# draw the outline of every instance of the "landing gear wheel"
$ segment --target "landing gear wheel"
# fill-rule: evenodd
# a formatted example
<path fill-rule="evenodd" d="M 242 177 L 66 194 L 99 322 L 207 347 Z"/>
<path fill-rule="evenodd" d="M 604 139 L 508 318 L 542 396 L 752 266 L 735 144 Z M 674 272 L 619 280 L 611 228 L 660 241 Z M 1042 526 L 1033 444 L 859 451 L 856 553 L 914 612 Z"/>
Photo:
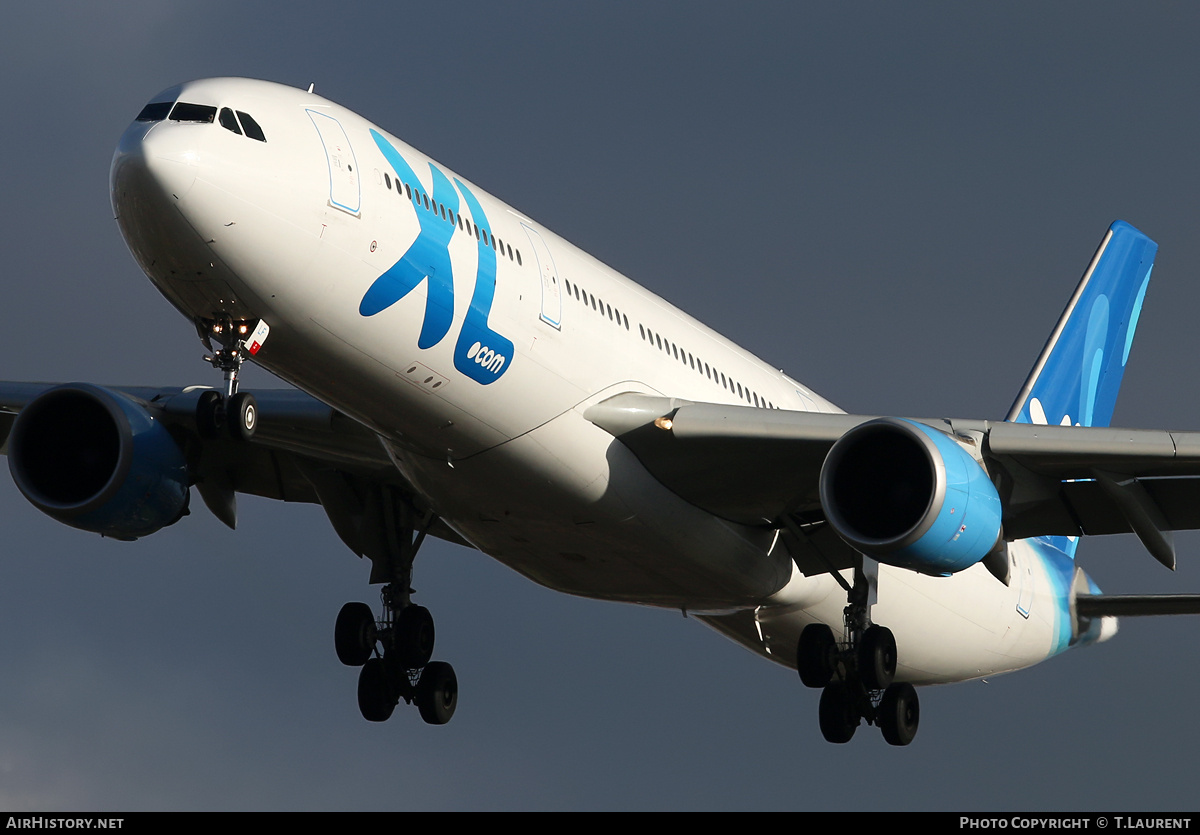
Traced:
<path fill-rule="evenodd" d="M 834 663 L 834 654 L 836 650 L 836 643 L 831 628 L 825 624 L 809 624 L 803 629 L 799 641 L 797 655 L 797 667 L 800 679 L 805 686 L 812 688 L 822 688 L 831 682 L 835 670 Z"/>
<path fill-rule="evenodd" d="M 208 390 L 201 394 L 197 403 L 196 414 L 197 429 L 202 438 L 209 440 L 214 440 L 221 437 L 225 422 L 224 406 L 221 394 L 214 390 Z"/>
<path fill-rule="evenodd" d="M 444 662 L 433 662 L 425 666 L 417 685 L 416 701 L 422 718 L 426 723 L 437 725 L 446 724 L 453 716 L 456 708 L 458 687 L 455 673 L 451 665 Z"/>
<path fill-rule="evenodd" d="M 822 734 L 826 741 L 833 743 L 848 743 L 853 736 L 860 720 L 858 713 L 851 700 L 849 688 L 842 682 L 831 682 L 823 690 L 819 705 L 819 723 Z"/>
<path fill-rule="evenodd" d="M 348 666 L 362 666 L 370 659 L 376 644 L 376 626 L 374 616 L 369 606 L 360 602 L 351 602 L 344 605 L 338 614 L 335 626 L 335 647 L 339 661 Z"/>
<path fill-rule="evenodd" d="M 398 701 L 392 694 L 389 685 L 388 674 L 383 660 L 379 658 L 370 658 L 362 668 L 358 682 L 358 701 L 361 714 L 366 720 L 374 722 L 384 722 L 391 716 Z"/>
<path fill-rule="evenodd" d="M 896 673 L 897 656 L 896 643 L 892 632 L 886 627 L 875 625 L 868 628 L 863 634 L 858 647 L 858 666 L 863 683 L 867 690 L 885 690 L 892 682 Z"/>
<path fill-rule="evenodd" d="M 238 392 L 229 399 L 226 415 L 231 436 L 236 440 L 247 441 L 253 437 L 257 428 L 257 405 L 254 396 L 248 392 Z"/>
<path fill-rule="evenodd" d="M 918 730 L 920 714 L 918 697 L 915 689 L 910 683 L 895 683 L 888 687 L 878 709 L 877 722 L 888 744 L 899 746 L 908 745 L 914 738 Z"/>
<path fill-rule="evenodd" d="M 397 620 L 397 640 L 396 647 L 401 663 L 407 668 L 420 668 L 428 664 L 433 652 L 435 636 L 433 619 L 429 611 L 422 606 L 410 605 L 401 610 Z"/>

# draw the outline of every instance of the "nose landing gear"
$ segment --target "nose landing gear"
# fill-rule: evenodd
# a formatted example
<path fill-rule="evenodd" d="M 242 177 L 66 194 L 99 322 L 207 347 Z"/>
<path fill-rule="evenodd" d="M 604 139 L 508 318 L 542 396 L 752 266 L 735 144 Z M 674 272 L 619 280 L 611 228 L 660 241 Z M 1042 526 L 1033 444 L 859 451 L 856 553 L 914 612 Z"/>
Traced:
<path fill-rule="evenodd" d="M 224 396 L 216 390 L 205 392 L 197 403 L 196 423 L 201 436 L 208 439 L 216 439 L 227 433 L 236 440 L 249 441 L 257 430 L 258 408 L 253 394 L 238 391 L 238 378 L 241 367 L 247 356 L 256 354 L 266 339 L 270 329 L 265 321 L 236 321 L 228 317 L 223 319 L 198 321 L 197 326 L 205 345 L 213 353 L 203 358 L 223 372 L 226 390 Z M 222 347 L 213 349 L 213 339 Z"/>

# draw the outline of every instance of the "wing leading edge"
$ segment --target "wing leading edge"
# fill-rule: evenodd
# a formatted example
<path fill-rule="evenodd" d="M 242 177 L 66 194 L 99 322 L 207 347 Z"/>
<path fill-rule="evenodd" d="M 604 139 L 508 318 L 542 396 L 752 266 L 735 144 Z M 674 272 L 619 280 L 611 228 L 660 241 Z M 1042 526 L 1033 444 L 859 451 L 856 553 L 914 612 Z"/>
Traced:
<path fill-rule="evenodd" d="M 853 482 L 862 491 L 875 491 L 877 482 L 893 477 L 893 493 L 916 490 L 903 471 L 907 465 L 885 459 L 900 455 L 904 447 L 872 441 L 859 427 L 872 421 L 892 429 L 917 426 L 941 448 L 951 450 L 950 458 L 932 462 L 931 470 L 960 468 L 972 458 L 993 484 L 1002 509 L 1000 540 L 1048 537 L 1044 542 L 1070 556 L 1080 535 L 1135 533 L 1159 562 L 1174 568 L 1175 555 L 1170 530 L 1200 528 L 1200 433 L 1108 428 L 1150 277 L 1158 245 L 1132 226 L 1119 220 L 1109 228 L 1004 422 L 950 419 L 895 420 L 866 416 L 768 410 L 623 394 L 591 407 L 585 416 L 623 442 L 660 481 L 685 499 L 728 520 L 751 525 L 769 525 L 813 538 L 831 515 L 822 498 L 822 472 L 831 457 L 829 451 L 852 431 L 868 439 L 852 466 L 862 471 Z M 853 566 L 858 554 L 832 537 L 826 545 L 835 567 Z M 882 505 L 872 505 L 864 516 L 878 514 Z M 825 564 L 800 569 L 828 570 Z"/>
<path fill-rule="evenodd" d="M 198 422 L 198 406 L 207 388 L 96 387 L 84 384 L 22 383 L 0 383 L 0 453 L 8 454 L 13 427 L 21 411 L 52 390 L 73 389 L 85 395 L 119 399 L 135 413 L 141 412 L 164 425 L 186 461 L 186 487 L 195 487 L 208 508 L 225 524 L 234 528 L 237 519 L 236 494 L 244 494 L 291 502 L 321 504 L 342 541 L 356 554 L 369 557 L 388 550 L 388 518 L 399 507 L 420 509 L 425 505 L 417 491 L 405 481 L 373 432 L 313 397 L 296 390 L 257 391 L 258 421 L 256 432 L 249 441 L 232 439 L 227 433 L 208 438 Z M 459 544 L 469 544 L 439 519 L 430 515 L 428 534 Z"/>
<path fill-rule="evenodd" d="M 973 439 L 1004 503 L 1004 534 L 1008 540 L 1047 535 L 1073 536 L 1137 532 L 1122 494 L 1142 489 L 1161 511 L 1167 529 L 1200 529 L 1200 433 L 1094 427 L 1049 426 L 960 419 L 915 419 L 951 437 Z M 588 409 L 587 418 L 622 441 L 659 480 L 685 499 L 717 515 L 742 524 L 775 524 L 788 515 L 808 523 L 823 518 L 819 489 L 820 472 L 831 446 L 851 429 L 878 418 L 871 416 L 794 412 L 712 404 L 698 404 L 638 395 L 620 395 Z"/>

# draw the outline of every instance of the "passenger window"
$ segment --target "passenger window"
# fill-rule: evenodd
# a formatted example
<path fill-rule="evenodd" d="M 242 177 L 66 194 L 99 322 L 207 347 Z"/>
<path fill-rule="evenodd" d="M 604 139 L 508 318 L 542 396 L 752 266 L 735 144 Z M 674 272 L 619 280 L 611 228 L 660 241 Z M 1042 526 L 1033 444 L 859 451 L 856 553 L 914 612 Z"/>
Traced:
<path fill-rule="evenodd" d="M 177 102 L 172 110 L 169 117 L 172 121 L 187 122 L 212 123 L 216 117 L 217 107 L 181 102 Z"/>
<path fill-rule="evenodd" d="M 242 111 L 235 111 L 247 136 L 258 141 L 267 142 L 264 132 L 255 120 L 248 114 Z"/>
<path fill-rule="evenodd" d="M 165 120 L 172 108 L 173 102 L 153 102 L 146 105 L 138 115 L 135 121 L 148 122 L 153 122 Z"/>
<path fill-rule="evenodd" d="M 384 175 L 384 179 L 386 187 L 390 190 L 392 186 L 390 175 L 385 170 Z"/>

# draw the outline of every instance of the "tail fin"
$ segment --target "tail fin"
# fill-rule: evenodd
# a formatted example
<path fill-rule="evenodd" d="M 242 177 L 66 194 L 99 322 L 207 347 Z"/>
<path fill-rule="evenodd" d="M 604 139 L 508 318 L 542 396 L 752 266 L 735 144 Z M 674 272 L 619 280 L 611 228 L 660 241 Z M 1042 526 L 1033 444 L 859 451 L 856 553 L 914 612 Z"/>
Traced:
<path fill-rule="evenodd" d="M 1020 423 L 1109 426 L 1150 277 L 1157 244 L 1127 222 L 1115 221 L 1110 227 L 1008 414 L 1007 421 Z M 1072 558 L 1077 538 L 1056 536 L 1038 538 Z"/>
<path fill-rule="evenodd" d="M 1118 220 L 1111 225 L 1006 418 L 1009 422 L 1093 426 L 1109 426 L 1149 280 L 1158 245 L 1130 224 Z"/>

